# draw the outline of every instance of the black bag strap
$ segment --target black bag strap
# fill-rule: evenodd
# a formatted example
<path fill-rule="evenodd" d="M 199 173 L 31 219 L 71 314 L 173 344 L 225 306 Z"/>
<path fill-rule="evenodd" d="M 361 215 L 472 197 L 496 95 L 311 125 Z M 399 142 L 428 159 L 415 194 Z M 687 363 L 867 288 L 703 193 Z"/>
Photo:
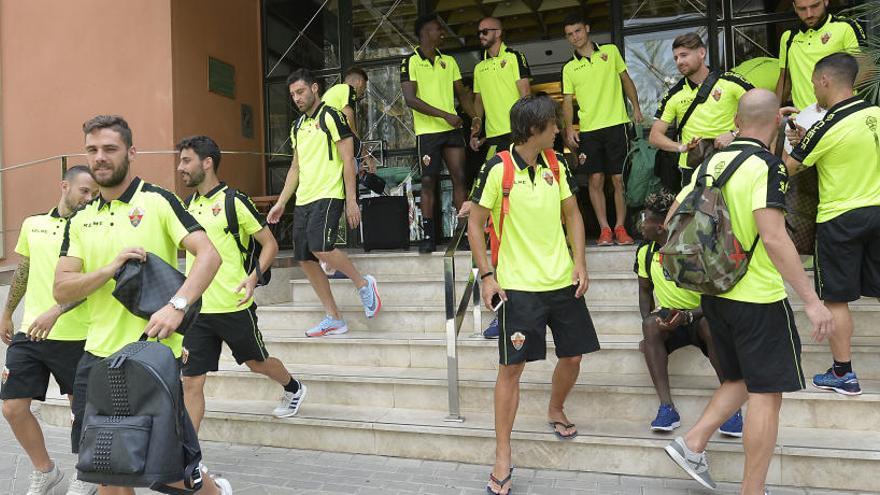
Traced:
<path fill-rule="evenodd" d="M 789 52 L 793 42 L 796 33 L 796 29 L 789 30 L 790 35 L 786 43 L 785 50 L 785 62 L 782 73 L 782 89 L 784 93 L 784 91 L 787 80 L 788 69 L 789 65 Z"/>
<path fill-rule="evenodd" d="M 653 255 L 658 249 L 656 242 L 652 241 L 647 245 L 646 250 L 643 261 L 648 280 L 653 284 L 651 269 L 653 259 Z"/>
<path fill-rule="evenodd" d="M 192 200 L 194 199 L 195 193 L 194 193 L 190 195 L 184 200 L 184 207 L 188 209 L 191 204 Z"/>
<path fill-rule="evenodd" d="M 692 114 L 698 106 L 707 100 L 712 89 L 720 78 L 721 74 L 720 72 L 710 72 L 701 85 L 694 99 L 677 125 L 677 138 L 680 139 L 686 124 Z"/>
<path fill-rule="evenodd" d="M 252 238 L 249 247 L 245 247 L 241 241 L 240 227 L 235 204 L 236 195 L 238 192 L 235 188 L 227 187 L 225 194 L 225 211 L 227 222 L 227 232 L 232 235 L 240 252 L 244 255 L 246 263 L 249 256 L 254 256 L 256 239 Z M 259 264 L 259 259 L 254 259 L 254 268 L 257 272 L 257 278 L 259 283 L 264 283 L 264 275 Z"/>

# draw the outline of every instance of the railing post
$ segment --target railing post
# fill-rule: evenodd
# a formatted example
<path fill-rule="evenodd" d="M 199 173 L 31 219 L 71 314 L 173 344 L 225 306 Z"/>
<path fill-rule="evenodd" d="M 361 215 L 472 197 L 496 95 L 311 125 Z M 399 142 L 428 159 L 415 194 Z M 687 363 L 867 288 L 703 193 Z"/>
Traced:
<path fill-rule="evenodd" d="M 463 422 L 464 418 L 460 415 L 460 397 L 459 392 L 456 317 L 455 276 L 455 258 L 454 251 L 452 256 L 444 256 L 445 303 L 447 348 L 447 370 L 449 414 L 444 420 L 450 422 Z"/>
<path fill-rule="evenodd" d="M 481 281 L 479 275 L 479 269 L 473 266 L 472 270 L 474 282 L 473 287 L 473 315 L 474 323 L 473 338 L 482 338 L 482 323 L 481 319 L 482 309 L 482 303 L 480 287 Z"/>
<path fill-rule="evenodd" d="M 61 158 L 61 177 L 63 177 L 66 172 L 68 168 L 68 156 L 66 155 L 62 155 Z"/>

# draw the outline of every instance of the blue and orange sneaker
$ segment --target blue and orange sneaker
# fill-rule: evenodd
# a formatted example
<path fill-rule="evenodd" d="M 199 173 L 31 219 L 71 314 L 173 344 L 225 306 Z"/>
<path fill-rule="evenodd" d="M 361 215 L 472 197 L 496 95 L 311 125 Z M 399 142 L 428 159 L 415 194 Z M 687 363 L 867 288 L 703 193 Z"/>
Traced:
<path fill-rule="evenodd" d="M 654 431 L 670 432 L 677 428 L 681 425 L 680 415 L 671 404 L 661 404 L 659 407 L 656 418 L 651 422 L 651 430 Z"/>
<path fill-rule="evenodd" d="M 817 388 L 825 390 L 831 390 L 843 395 L 852 396 L 861 395 L 862 393 L 856 374 L 853 372 L 849 372 L 839 378 L 830 367 L 824 374 L 816 374 L 813 378 L 813 385 Z"/>
<path fill-rule="evenodd" d="M 348 328 L 344 320 L 340 319 L 336 319 L 329 315 L 327 315 L 319 324 L 305 332 L 307 337 L 318 337 L 328 335 L 339 335 L 347 332 Z"/>
<path fill-rule="evenodd" d="M 364 278 L 367 283 L 366 285 L 358 289 L 359 296 L 364 307 L 364 311 L 367 318 L 373 318 L 378 313 L 381 308 L 381 300 L 378 292 L 376 279 L 370 275 L 365 275 Z"/>
<path fill-rule="evenodd" d="M 722 435 L 731 437 L 742 438 L 743 434 L 743 419 L 741 410 L 739 410 L 720 426 L 719 431 Z"/>

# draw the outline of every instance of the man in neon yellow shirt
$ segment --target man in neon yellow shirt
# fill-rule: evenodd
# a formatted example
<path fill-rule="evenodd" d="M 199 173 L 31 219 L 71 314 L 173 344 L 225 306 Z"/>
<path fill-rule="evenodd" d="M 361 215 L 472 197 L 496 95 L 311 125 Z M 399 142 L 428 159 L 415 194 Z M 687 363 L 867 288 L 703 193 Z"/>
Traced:
<path fill-rule="evenodd" d="M 421 166 L 421 183 L 420 204 L 424 237 L 419 249 L 421 253 L 430 253 L 436 249 L 435 199 L 440 176 L 445 162 L 453 185 L 453 201 L 456 211 L 460 209 L 467 195 L 464 165 L 465 161 L 464 136 L 461 129 L 463 121 L 456 112 L 454 96 L 457 96 L 463 108 L 469 115 L 474 116 L 472 95 L 462 82 L 458 64 L 454 58 L 440 52 L 438 48 L 443 39 L 443 30 L 436 13 L 420 16 L 415 25 L 415 33 L 420 42 L 413 54 L 403 59 L 400 70 L 401 86 L 406 105 L 412 109 L 414 130 L 417 138 L 418 154 Z"/>
<path fill-rule="evenodd" d="M 87 304 L 61 306 L 56 303 L 51 292 L 55 269 L 67 219 L 77 210 L 97 195 L 97 186 L 87 167 L 80 165 L 67 169 L 61 182 L 61 197 L 56 208 L 47 213 L 28 217 L 23 222 L 15 250 L 22 258 L 14 274 L 2 319 L 2 340 L 8 345 L 0 395 L 3 402 L 3 414 L 34 467 L 29 494 L 46 494 L 62 481 L 64 475 L 49 456 L 39 423 L 30 410 L 32 400 L 45 400 L 50 374 L 54 377 L 62 393 L 72 397 L 74 376 L 77 364 L 82 355 L 89 323 Z M 12 316 L 23 296 L 25 300 L 25 309 L 21 327 L 15 332 Z M 74 474 L 70 490 L 87 492 L 96 489 L 93 485 L 77 480 Z"/>
<path fill-rule="evenodd" d="M 74 382 L 72 445 L 74 452 L 78 452 L 87 397 L 89 374 L 94 365 L 145 334 L 168 346 L 179 359 L 182 353 L 182 336 L 176 332 L 190 303 L 201 296 L 220 266 L 220 257 L 203 229 L 185 209 L 177 196 L 161 187 L 150 184 L 131 174 L 130 163 L 136 156 L 131 129 L 121 116 L 99 115 L 84 123 L 85 149 L 89 166 L 100 189 L 100 195 L 70 218 L 62 241 L 53 290 L 54 299 L 63 304 L 88 298 L 90 325 L 83 355 L 78 365 Z M 113 275 L 128 260 L 144 261 L 149 251 L 175 267 L 177 263 L 177 254 L 180 247 L 196 256 L 196 260 L 189 276 L 174 297 L 148 320 L 130 313 L 112 294 L 114 287 Z M 230 494 L 232 489 L 226 480 L 205 475 L 201 492 L 205 495 Z M 119 488 L 115 493 L 135 494 L 133 489 Z M 183 487 L 182 481 L 171 486 Z M 184 423 L 191 428 L 189 420 Z"/>

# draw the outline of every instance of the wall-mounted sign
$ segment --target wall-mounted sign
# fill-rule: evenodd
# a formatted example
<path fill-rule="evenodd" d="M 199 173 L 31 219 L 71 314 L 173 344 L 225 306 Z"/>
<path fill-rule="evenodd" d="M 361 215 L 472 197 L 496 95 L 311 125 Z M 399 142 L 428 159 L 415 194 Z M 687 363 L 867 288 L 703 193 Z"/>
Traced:
<path fill-rule="evenodd" d="M 208 59 L 208 90 L 217 94 L 231 98 L 235 98 L 235 70 L 234 66 L 217 59 L 209 56 Z"/>

